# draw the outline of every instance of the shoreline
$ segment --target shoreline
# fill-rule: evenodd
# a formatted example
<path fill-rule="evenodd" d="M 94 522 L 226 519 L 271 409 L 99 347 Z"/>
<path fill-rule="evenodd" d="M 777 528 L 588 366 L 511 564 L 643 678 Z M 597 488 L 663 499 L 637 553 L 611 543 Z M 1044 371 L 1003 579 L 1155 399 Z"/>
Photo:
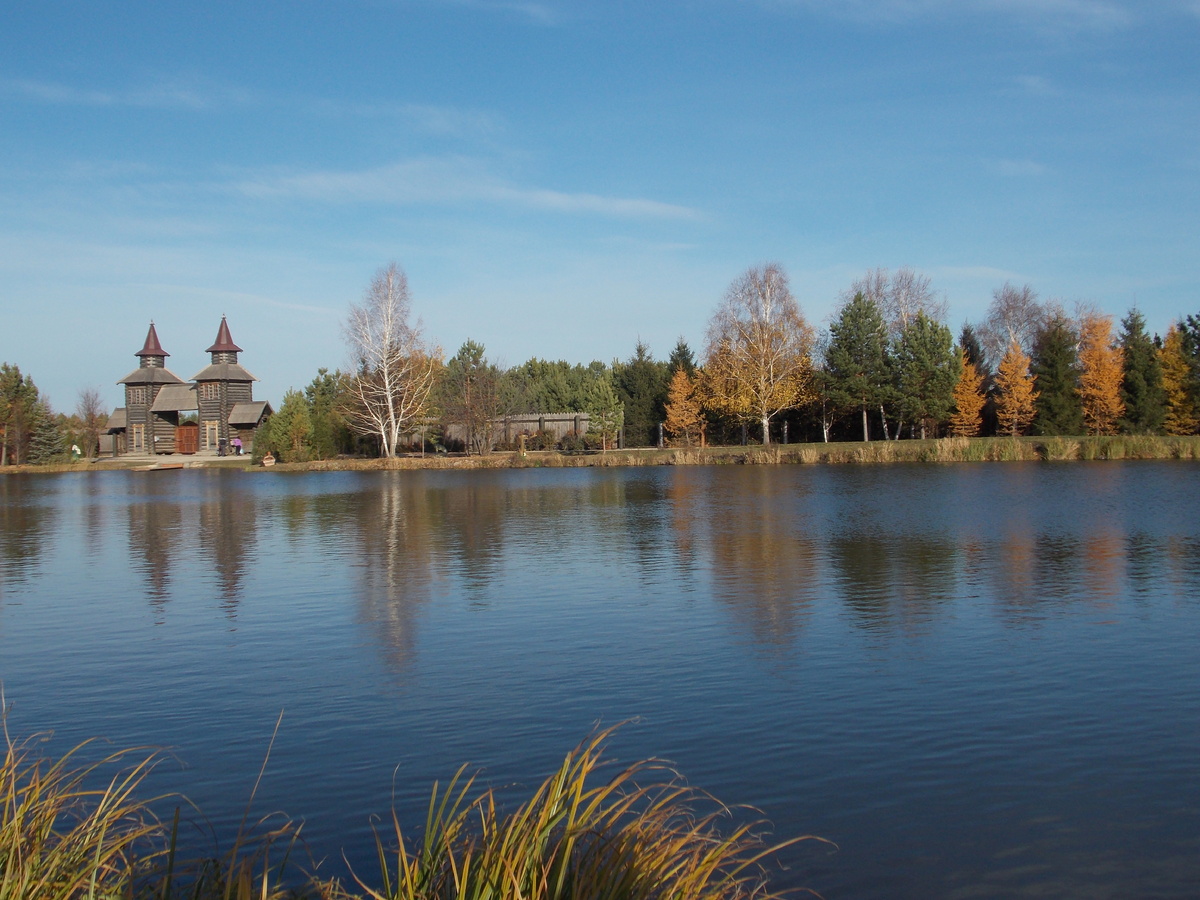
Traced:
<path fill-rule="evenodd" d="M 219 468 L 246 471 L 295 473 L 300 472 L 400 470 L 457 470 L 593 467 L 637 467 L 671 465 L 879 465 L 901 463 L 1040 462 L 1152 459 L 1200 460 L 1200 436 L 1119 435 L 1115 436 L 949 438 L 917 440 L 819 443 L 760 446 L 731 446 L 663 449 L 647 448 L 570 453 L 556 451 L 494 452 L 479 456 L 452 454 L 408 455 L 391 458 L 345 458 L 276 464 L 268 469 L 245 458 L 190 457 L 177 455 L 157 457 L 126 457 L 58 464 L 6 466 L 0 474 L 15 474 L 139 470 L 151 472 L 201 468 Z"/>

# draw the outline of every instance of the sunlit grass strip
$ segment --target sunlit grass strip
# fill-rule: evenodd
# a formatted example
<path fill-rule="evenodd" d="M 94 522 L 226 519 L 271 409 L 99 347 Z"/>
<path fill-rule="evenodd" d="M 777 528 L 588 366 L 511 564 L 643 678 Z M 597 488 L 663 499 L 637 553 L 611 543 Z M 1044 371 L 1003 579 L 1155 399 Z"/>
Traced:
<path fill-rule="evenodd" d="M 134 796 L 157 760 L 155 754 L 133 750 L 109 754 L 95 763 L 78 763 L 87 743 L 81 744 L 57 760 L 49 760 L 36 753 L 36 740 L 15 744 L 5 732 L 5 758 L 0 770 L 0 900 L 66 900 L 130 896 L 137 878 L 162 855 L 162 828 L 144 803 Z M 119 771 L 100 787 L 88 787 L 111 767 Z"/>
<path fill-rule="evenodd" d="M 602 782 L 602 749 L 612 730 L 599 732 L 567 755 L 559 769 L 538 787 L 531 798 L 512 813 L 502 813 L 490 788 L 471 799 L 476 780 L 461 770 L 444 789 L 434 786 L 422 841 L 411 846 L 393 813 L 393 846 L 385 849 L 384 838 L 376 836 L 382 888 L 358 882 L 372 900 L 736 900 L 777 897 L 768 889 L 764 860 L 806 836 L 768 846 L 758 832 L 762 822 L 735 823 L 734 811 L 681 782 L 668 768 L 654 761 L 639 761 Z M 640 783 L 645 776 L 655 780 L 647 786 Z"/>
<path fill-rule="evenodd" d="M 596 734 L 567 754 L 562 764 L 516 811 L 503 812 L 492 789 L 476 790 L 476 779 L 461 769 L 443 791 L 435 783 L 421 841 L 410 846 L 402 832 L 398 813 L 392 812 L 393 846 L 377 835 L 379 884 L 358 880 L 358 891 L 307 875 L 293 859 L 301 828 L 286 819 L 271 827 L 240 828 L 231 850 L 176 865 L 179 811 L 170 827 L 157 820 L 150 807 L 166 798 L 141 801 L 134 796 L 158 761 L 158 753 L 135 749 L 109 754 L 95 762 L 82 761 L 93 742 L 84 742 L 56 760 L 40 755 L 37 739 L 18 744 L 8 739 L 0 779 L 0 900 L 279 900 L 302 897 L 323 900 L 773 900 L 780 895 L 769 890 L 765 862 L 780 850 L 810 836 L 768 846 L 760 832 L 762 824 L 685 784 L 664 764 L 648 759 L 615 771 L 602 757 L 611 729 Z"/>

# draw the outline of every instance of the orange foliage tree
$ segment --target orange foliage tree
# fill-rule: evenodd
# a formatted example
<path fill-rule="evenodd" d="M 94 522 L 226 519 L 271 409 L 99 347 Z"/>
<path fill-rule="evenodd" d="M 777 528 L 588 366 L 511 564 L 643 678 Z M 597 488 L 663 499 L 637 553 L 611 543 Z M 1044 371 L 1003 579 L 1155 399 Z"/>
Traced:
<path fill-rule="evenodd" d="M 951 415 L 949 429 L 951 435 L 968 437 L 978 435 L 982 422 L 982 409 L 985 402 L 985 398 L 982 387 L 984 378 L 969 359 L 964 351 L 960 351 L 962 362 L 961 374 L 953 393 L 953 399 L 955 410 Z"/>
<path fill-rule="evenodd" d="M 1010 343 L 1008 349 L 999 366 L 995 380 L 997 417 L 1001 430 L 1010 432 L 1014 437 L 1025 430 L 1033 420 L 1035 411 L 1034 402 L 1037 396 L 1034 386 L 1036 377 L 1029 373 L 1030 360 L 1014 336 Z"/>
<path fill-rule="evenodd" d="M 676 372 L 671 381 L 668 391 L 668 400 L 666 406 L 666 414 L 665 429 L 670 438 L 672 444 L 682 443 L 690 448 L 695 440 L 699 440 L 702 436 L 703 420 L 701 414 L 701 406 L 692 380 L 684 369 L 680 368 Z"/>
<path fill-rule="evenodd" d="M 776 264 L 750 268 L 731 284 L 708 326 L 706 358 L 700 392 L 707 407 L 719 413 L 761 423 L 764 446 L 770 443 L 770 420 L 779 413 L 803 404 L 812 396 L 812 366 L 810 352 L 814 336 L 789 288 L 786 273 Z"/>
<path fill-rule="evenodd" d="M 1092 314 L 1083 318 L 1080 329 L 1081 344 L 1079 354 L 1080 372 L 1079 389 L 1085 426 L 1090 434 L 1107 435 L 1115 433 L 1118 420 L 1125 411 L 1120 392 L 1123 376 L 1123 351 L 1112 343 L 1111 332 L 1112 319 L 1108 316 Z"/>
<path fill-rule="evenodd" d="M 1163 386 L 1166 396 L 1166 414 L 1163 427 L 1169 435 L 1189 435 L 1196 432 L 1198 424 L 1196 409 L 1189 387 L 1190 368 L 1184 351 L 1182 334 L 1176 324 L 1171 324 L 1160 352 L 1160 363 L 1163 375 Z"/>

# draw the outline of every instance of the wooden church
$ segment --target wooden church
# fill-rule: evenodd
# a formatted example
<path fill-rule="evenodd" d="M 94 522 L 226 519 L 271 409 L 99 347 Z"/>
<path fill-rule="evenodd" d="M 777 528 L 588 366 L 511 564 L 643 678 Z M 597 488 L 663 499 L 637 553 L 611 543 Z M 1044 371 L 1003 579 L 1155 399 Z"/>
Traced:
<path fill-rule="evenodd" d="M 257 379 L 237 362 L 242 349 L 233 342 L 226 319 L 223 315 L 214 344 L 207 349 L 211 363 L 186 382 L 166 368 L 166 356 L 152 321 L 142 349 L 136 353 L 140 366 L 118 382 L 125 389 L 125 406 L 117 408 L 110 417 L 107 429 L 112 455 L 185 454 L 216 455 L 231 452 L 240 444 L 245 453 L 251 453 L 255 434 L 273 410 L 267 401 L 254 401 L 252 386 Z"/>

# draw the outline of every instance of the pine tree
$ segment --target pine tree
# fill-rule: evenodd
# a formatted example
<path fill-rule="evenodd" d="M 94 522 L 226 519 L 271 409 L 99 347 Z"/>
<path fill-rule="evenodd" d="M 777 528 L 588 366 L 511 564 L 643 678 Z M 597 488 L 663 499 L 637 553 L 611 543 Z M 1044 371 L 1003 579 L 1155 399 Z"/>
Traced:
<path fill-rule="evenodd" d="M 268 446 L 286 462 L 307 461 L 311 455 L 311 448 L 309 444 L 312 428 L 307 400 L 300 391 L 289 389 L 284 395 L 280 408 L 269 420 Z"/>
<path fill-rule="evenodd" d="M 1199 424 L 1196 407 L 1190 386 L 1191 369 L 1183 347 L 1183 336 L 1178 326 L 1172 323 L 1159 353 L 1165 399 L 1164 431 L 1173 435 L 1189 435 L 1195 433 Z"/>
<path fill-rule="evenodd" d="M 1056 315 L 1044 324 L 1035 338 L 1030 372 L 1036 377 L 1038 393 L 1035 403 L 1035 416 L 1032 424 L 1034 433 L 1041 435 L 1075 435 L 1083 433 L 1083 417 L 1079 391 L 1079 368 L 1077 350 L 1078 339 L 1070 323 L 1064 316 Z"/>
<path fill-rule="evenodd" d="M 921 309 L 909 324 L 902 329 L 896 355 L 896 371 L 901 410 L 906 420 L 919 423 L 922 438 L 926 437 L 927 426 L 932 424 L 936 428 L 939 423 L 948 419 L 954 404 L 954 390 L 960 376 L 960 355 L 956 354 L 950 329 L 930 318 Z"/>
<path fill-rule="evenodd" d="M 700 439 L 703 423 L 700 402 L 696 396 L 695 387 L 686 370 L 681 367 L 675 373 L 670 384 L 666 413 L 665 429 L 674 445 L 682 441 L 685 446 L 690 447 Z"/>
<path fill-rule="evenodd" d="M 869 441 L 868 412 L 889 402 L 895 396 L 892 387 L 892 368 L 887 337 L 887 328 L 878 305 L 859 292 L 843 306 L 837 318 L 830 326 L 830 340 L 825 352 L 825 372 L 828 395 L 835 405 L 846 410 L 860 410 L 862 417 L 863 441 Z"/>
<path fill-rule="evenodd" d="M 1150 336 L 1146 333 L 1144 318 L 1138 309 L 1132 309 L 1122 322 L 1120 341 L 1123 357 L 1123 374 L 1119 395 L 1126 409 L 1120 423 L 1122 430 L 1128 433 L 1157 433 L 1162 430 L 1166 413 L 1166 399 L 1163 387 L 1163 375 L 1158 353 Z"/>
<path fill-rule="evenodd" d="M 1000 428 L 1015 437 L 1029 426 L 1034 416 L 1037 393 L 1034 389 L 1036 379 L 1029 371 L 1030 360 L 1014 336 L 1000 364 L 995 378 L 997 417 Z"/>
<path fill-rule="evenodd" d="M 609 377 L 599 377 L 592 380 L 587 389 L 587 397 L 583 408 L 589 415 L 589 432 L 600 438 L 602 451 L 614 444 L 623 425 L 623 407 L 619 400 Z"/>
<path fill-rule="evenodd" d="M 955 436 L 973 437 L 978 435 L 982 424 L 982 411 L 985 401 L 983 389 L 984 376 L 980 374 L 965 350 L 960 350 L 961 366 L 960 376 L 953 393 L 954 411 L 950 418 L 950 433 Z"/>
<path fill-rule="evenodd" d="M 58 418 L 44 400 L 38 400 L 33 409 L 34 422 L 31 431 L 28 455 L 29 463 L 46 464 L 63 460 L 67 454 L 67 448 L 65 436 Z"/>
<path fill-rule="evenodd" d="M 1103 315 L 1090 315 L 1085 317 L 1081 325 L 1081 347 L 1079 355 L 1081 371 L 1079 388 L 1085 426 L 1090 434 L 1106 435 L 1115 433 L 1117 423 L 1124 411 L 1120 390 L 1123 374 L 1123 352 L 1111 343 L 1111 318 Z"/>
<path fill-rule="evenodd" d="M 959 345 L 968 362 L 972 364 L 978 374 L 986 379 L 991 373 L 987 368 L 985 354 L 976 329 L 970 323 L 965 323 L 962 327 L 960 334 Z"/>
<path fill-rule="evenodd" d="M 633 356 L 625 363 L 613 363 L 613 381 L 617 396 L 624 406 L 624 418 L 626 446 L 650 446 L 657 443 L 657 424 L 663 420 L 668 388 L 667 366 L 653 359 L 648 346 L 639 339 Z"/>
<path fill-rule="evenodd" d="M 676 372 L 683 369 L 691 380 L 695 378 L 697 368 L 694 354 L 682 336 L 678 340 L 667 361 L 667 372 L 669 377 L 673 378 Z"/>
<path fill-rule="evenodd" d="M 312 426 L 310 443 L 313 454 L 320 459 L 334 458 L 340 453 L 352 452 L 354 445 L 354 437 L 345 420 L 343 411 L 346 400 L 345 377 L 339 372 L 331 373 L 325 368 L 319 368 L 317 375 L 304 390 Z"/>

